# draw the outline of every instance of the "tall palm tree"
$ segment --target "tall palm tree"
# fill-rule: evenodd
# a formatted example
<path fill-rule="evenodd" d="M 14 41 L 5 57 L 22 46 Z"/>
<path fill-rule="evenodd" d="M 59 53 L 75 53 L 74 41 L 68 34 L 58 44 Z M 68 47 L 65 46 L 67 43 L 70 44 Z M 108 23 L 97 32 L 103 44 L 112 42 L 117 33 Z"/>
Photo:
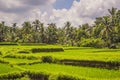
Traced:
<path fill-rule="evenodd" d="M 110 46 L 111 42 L 111 36 L 113 32 L 113 29 L 110 25 L 110 20 L 109 16 L 104 16 L 102 20 L 102 23 L 101 23 L 103 27 L 103 30 L 101 31 L 102 33 L 101 32 L 102 38 L 105 42 L 106 42 L 108 47 Z"/>
<path fill-rule="evenodd" d="M 45 38 L 45 33 L 43 32 L 45 32 L 44 28 L 44 24 L 42 22 L 40 25 L 40 33 L 39 31 L 40 35 L 40 42 L 43 43 Z"/>
<path fill-rule="evenodd" d="M 34 26 L 35 33 L 37 40 L 37 42 L 43 43 L 44 41 L 44 24 L 39 21 L 40 20 L 35 20 L 33 23 L 33 28 Z"/>
<path fill-rule="evenodd" d="M 108 9 L 108 11 L 110 15 L 109 15 L 111 19 L 111 25 L 110 26 L 114 27 L 116 25 L 116 21 L 117 15 L 116 17 L 117 12 L 117 8 L 112 7 L 112 9 Z"/>
<path fill-rule="evenodd" d="M 24 35 L 22 35 L 24 42 L 30 42 L 32 38 L 32 26 L 30 22 L 25 22 L 21 25 L 23 26 L 22 29 L 22 34 Z"/>
<path fill-rule="evenodd" d="M 17 23 L 13 23 L 12 25 L 11 32 L 11 41 L 14 42 L 16 37 L 16 31 Z"/>
<path fill-rule="evenodd" d="M 71 32 L 70 30 L 71 26 L 71 22 L 67 21 L 65 24 L 64 28 L 65 34 L 65 40 L 64 40 L 66 44 L 69 44 L 70 38 L 71 34 L 70 36 Z"/>
<path fill-rule="evenodd" d="M 39 20 L 35 20 L 33 23 L 35 30 L 36 31 L 38 31 L 38 29 L 41 23 Z"/>
<path fill-rule="evenodd" d="M 7 28 L 6 29 L 5 22 L 3 20 L 0 25 L 0 29 L 1 27 L 0 32 L 0 39 L 1 43 L 3 41 L 5 41 L 6 32 Z"/>
<path fill-rule="evenodd" d="M 56 24 L 52 23 L 50 24 L 48 24 L 48 26 L 45 32 L 46 33 L 47 43 L 52 44 L 53 44 L 57 43 L 58 37 L 57 33 L 57 29 Z"/>

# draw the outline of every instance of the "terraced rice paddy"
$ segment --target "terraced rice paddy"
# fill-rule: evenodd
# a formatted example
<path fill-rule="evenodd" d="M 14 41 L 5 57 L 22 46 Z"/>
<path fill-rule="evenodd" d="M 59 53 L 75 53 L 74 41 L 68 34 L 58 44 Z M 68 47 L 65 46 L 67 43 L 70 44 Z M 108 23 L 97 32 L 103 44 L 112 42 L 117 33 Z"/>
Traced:
<path fill-rule="evenodd" d="M 120 80 L 120 49 L 97 49 L 93 48 L 77 47 L 66 47 L 58 45 L 48 45 L 26 46 L 21 45 L 17 46 L 18 45 L 12 46 L 8 45 L 10 46 L 4 45 L 6 46 L 0 46 L 0 80 L 13 79 L 18 79 L 20 80 L 24 78 L 28 79 L 39 80 Z M 58 49 L 58 48 L 62 49 L 65 51 L 61 51 L 55 50 L 54 52 L 51 50 L 48 49 Z M 33 54 L 32 49 L 40 49 L 34 53 Z M 42 52 L 41 49 L 47 50 L 50 52 Z M 27 74 L 27 78 L 26 76 Z"/>

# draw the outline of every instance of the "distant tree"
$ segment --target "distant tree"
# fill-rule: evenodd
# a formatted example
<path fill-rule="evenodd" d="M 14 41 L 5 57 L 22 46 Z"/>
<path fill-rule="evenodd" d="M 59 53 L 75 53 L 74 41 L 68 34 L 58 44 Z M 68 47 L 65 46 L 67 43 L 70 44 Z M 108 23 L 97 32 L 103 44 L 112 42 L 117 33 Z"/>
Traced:
<path fill-rule="evenodd" d="M 32 26 L 30 22 L 25 22 L 21 25 L 23 26 L 22 29 L 22 38 L 23 42 L 34 42 L 33 39 L 32 33 L 33 35 L 32 30 Z"/>
<path fill-rule="evenodd" d="M 26 21 L 22 24 L 23 25 L 19 27 L 18 28 L 17 23 L 13 23 L 12 26 L 6 26 L 4 21 L 3 20 L 0 24 L 0 42 L 23 42 L 36 43 L 40 43 L 57 44 L 55 43 L 59 44 L 73 46 L 81 46 L 81 42 L 83 45 L 85 41 L 86 43 L 86 40 L 90 40 L 92 39 L 94 41 L 98 40 L 98 42 L 103 41 L 99 44 L 103 45 L 104 44 L 103 48 L 104 47 L 111 47 L 111 45 L 115 45 L 115 46 L 119 44 L 120 42 L 120 10 L 119 10 L 116 8 L 112 7 L 111 9 L 108 9 L 109 14 L 106 15 L 102 17 L 97 17 L 94 22 L 94 25 L 89 25 L 88 23 L 80 25 L 81 26 L 75 27 L 71 25 L 71 22 L 67 21 L 64 25 L 64 27 L 57 27 L 55 23 L 48 24 L 47 28 L 46 26 L 45 28 L 44 23 L 42 23 L 38 20 L 33 21 L 32 23 L 28 21 Z M 87 46 L 91 45 L 91 42 L 88 41 L 90 44 Z M 92 43 L 94 43 L 93 41 Z"/>
<path fill-rule="evenodd" d="M 65 34 L 65 40 L 64 40 L 66 44 L 68 44 L 69 46 L 70 42 L 70 38 L 71 34 L 70 27 L 71 29 L 71 24 L 68 20 L 65 24 L 64 28 Z"/>
<path fill-rule="evenodd" d="M 7 26 L 5 26 L 5 22 L 3 20 L 0 24 L 0 42 L 2 42 L 6 41 L 7 28 Z"/>
<path fill-rule="evenodd" d="M 50 24 L 48 24 L 48 26 L 45 32 L 46 38 L 46 42 L 49 44 L 53 44 L 57 43 L 58 37 L 57 33 L 57 29 L 56 24 L 52 23 Z"/>
<path fill-rule="evenodd" d="M 35 33 L 34 34 L 35 42 L 38 42 L 43 43 L 45 38 L 44 33 L 44 24 L 39 21 L 40 20 L 36 20 L 33 22 L 33 26 Z"/>
<path fill-rule="evenodd" d="M 58 43 L 64 45 L 65 43 L 65 33 L 64 28 L 58 28 L 57 32 L 58 38 Z"/>
<path fill-rule="evenodd" d="M 17 23 L 13 23 L 11 30 L 11 42 L 15 42 L 17 40 L 15 40 L 17 36 L 16 37 L 17 31 L 16 33 L 17 29 Z"/>

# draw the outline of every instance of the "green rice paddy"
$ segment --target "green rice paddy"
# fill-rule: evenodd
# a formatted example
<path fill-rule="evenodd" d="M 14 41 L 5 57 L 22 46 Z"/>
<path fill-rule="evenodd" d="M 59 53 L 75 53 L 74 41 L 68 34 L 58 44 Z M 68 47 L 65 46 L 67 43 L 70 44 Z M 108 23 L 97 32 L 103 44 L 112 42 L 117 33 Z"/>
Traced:
<path fill-rule="evenodd" d="M 120 63 L 120 49 L 97 49 L 93 48 L 77 47 L 66 47 L 58 45 L 44 45 L 40 46 L 36 45 L 38 46 L 0 46 L 0 50 L 1 54 L 0 55 L 0 75 L 8 74 L 9 73 L 13 72 L 28 71 L 41 72 L 45 72 L 45 73 L 50 75 L 50 76 L 54 77 L 54 75 L 58 75 L 56 76 L 62 75 L 71 76 L 78 79 L 89 80 L 120 80 L 120 69 L 114 70 L 116 69 L 108 69 L 102 68 L 92 67 L 86 66 L 88 67 L 79 66 L 69 65 L 54 63 L 43 63 L 41 60 L 42 57 L 45 56 L 50 56 L 55 59 L 60 60 L 77 60 L 94 61 L 111 62 L 115 62 Z M 32 53 L 31 49 L 33 49 L 34 48 L 63 48 L 64 50 L 64 52 L 42 52 Z M 19 51 L 21 51 L 24 53 L 19 53 Z M 52 80 L 57 80 L 57 78 L 55 78 Z M 64 79 L 62 80 L 67 80 L 65 79 Z M 4 63 L 7 62 L 9 63 Z M 26 53 L 27 52 L 29 53 Z M 118 65 L 119 67 L 119 64 Z"/>

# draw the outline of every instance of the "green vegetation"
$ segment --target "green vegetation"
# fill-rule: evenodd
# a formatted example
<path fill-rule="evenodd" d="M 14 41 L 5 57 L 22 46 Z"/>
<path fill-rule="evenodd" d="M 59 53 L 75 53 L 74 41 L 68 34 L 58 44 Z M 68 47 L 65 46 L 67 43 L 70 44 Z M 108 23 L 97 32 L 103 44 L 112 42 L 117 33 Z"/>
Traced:
<path fill-rule="evenodd" d="M 42 52 L 60 52 L 65 51 L 61 48 L 33 48 L 32 51 L 33 53 Z"/>
<path fill-rule="evenodd" d="M 4 64 L 0 63 L 0 74 L 7 73 L 11 72 L 20 71 L 20 69 L 14 66 L 8 65 L 9 64 Z"/>
<path fill-rule="evenodd" d="M 10 46 L 4 46 L 0 47 L 0 50 L 2 54 L 0 57 L 0 79 L 16 79 L 20 80 L 25 78 L 29 80 L 30 79 L 34 79 L 61 80 L 104 80 L 119 80 L 120 70 L 120 58 L 117 56 L 120 56 L 120 49 L 107 49 L 109 48 L 103 49 L 99 49 L 87 47 L 66 47 L 58 45 L 53 45 L 29 46 L 20 46 L 22 45 L 16 46 L 12 46 L 8 45 Z M 65 50 L 62 52 L 40 52 L 34 53 L 33 54 L 32 49 L 51 49 L 51 47 L 55 49 L 59 49 L 58 48 Z M 24 53 L 24 52 L 29 52 L 28 54 Z M 21 50 L 23 53 L 20 53 Z M 27 78 L 26 76 L 27 74 Z"/>
<path fill-rule="evenodd" d="M 15 44 L 15 46 L 19 44 L 12 42 L 0 42 L 0 46 L 11 45 L 9 46 L 14 46 Z"/>
<path fill-rule="evenodd" d="M 119 75 L 120 75 L 120 71 L 118 70 L 119 71 L 111 70 L 99 69 L 95 68 L 81 67 L 67 66 L 63 65 L 49 64 L 36 64 L 31 66 L 27 65 L 20 66 L 22 67 L 30 70 L 37 71 L 45 72 L 50 73 L 56 75 L 67 75 L 75 77 L 81 79 L 90 79 L 91 77 L 91 80 L 97 79 L 97 80 L 101 79 L 99 80 L 103 79 L 101 80 L 109 79 L 107 80 L 112 80 L 116 79 L 116 80 L 120 78 Z"/>
<path fill-rule="evenodd" d="M 42 61 L 38 60 L 31 60 L 25 59 L 13 58 L 4 58 L 5 60 L 12 64 L 28 64 L 38 62 L 40 63 Z"/>
<path fill-rule="evenodd" d="M 120 57 L 117 56 L 120 56 L 120 49 L 100 49 L 90 48 L 72 47 L 63 47 L 64 51 L 65 52 L 42 52 L 38 53 L 40 52 L 33 54 L 35 53 L 30 52 L 29 54 L 24 53 L 20 54 L 22 53 L 18 53 L 18 51 L 28 51 L 26 50 L 30 51 L 29 50 L 31 51 L 32 48 L 44 48 L 49 47 L 47 48 L 51 47 L 55 48 L 56 47 L 56 48 L 61 47 L 62 49 L 62 46 L 58 46 L 54 45 L 56 46 L 51 45 L 46 45 L 48 46 L 29 46 L 31 47 L 27 46 L 8 46 L 0 47 L 0 51 L 3 53 L 2 57 L 7 57 L 20 58 L 24 58 L 31 59 L 29 58 L 36 59 L 41 58 L 43 56 L 51 56 L 58 59 L 67 59 L 82 60 L 88 60 L 103 61 L 115 61 L 120 62 Z"/>

